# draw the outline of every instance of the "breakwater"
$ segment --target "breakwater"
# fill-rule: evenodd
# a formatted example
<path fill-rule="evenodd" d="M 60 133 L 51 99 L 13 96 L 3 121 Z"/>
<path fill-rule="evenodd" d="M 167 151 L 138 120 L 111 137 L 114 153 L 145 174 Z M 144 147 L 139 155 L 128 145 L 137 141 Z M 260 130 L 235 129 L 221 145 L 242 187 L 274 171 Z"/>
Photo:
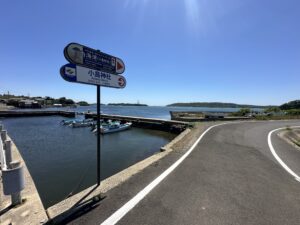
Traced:
<path fill-rule="evenodd" d="M 188 127 L 191 125 L 188 122 L 169 120 L 151 118 L 137 117 L 129 116 L 117 115 L 101 114 L 101 119 L 108 120 L 118 120 L 122 122 L 132 122 L 133 127 L 138 127 L 142 128 L 159 130 L 166 131 L 174 133 L 180 133 Z M 96 113 L 86 113 L 84 114 L 86 119 L 91 118 L 96 119 L 97 116 Z"/>
<path fill-rule="evenodd" d="M 18 111 L 14 110 L 16 111 L 0 111 L 0 117 L 24 117 L 43 116 L 60 116 L 72 118 L 76 116 L 76 113 L 72 111 L 52 111 L 38 110 Z"/>

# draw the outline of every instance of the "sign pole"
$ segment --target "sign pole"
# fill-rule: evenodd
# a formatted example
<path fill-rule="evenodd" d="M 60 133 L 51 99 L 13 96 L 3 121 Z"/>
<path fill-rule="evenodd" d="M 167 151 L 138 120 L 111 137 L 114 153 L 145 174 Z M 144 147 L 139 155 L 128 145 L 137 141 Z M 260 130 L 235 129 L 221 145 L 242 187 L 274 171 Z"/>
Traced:
<path fill-rule="evenodd" d="M 100 134 L 100 86 L 115 88 L 125 88 L 126 84 L 126 80 L 124 76 L 119 75 L 125 72 L 125 64 L 120 58 L 104 53 L 99 50 L 93 49 L 83 45 L 76 43 L 69 43 L 64 49 L 64 56 L 70 63 L 65 65 L 61 67 L 60 72 L 62 78 L 69 82 L 73 82 L 93 85 L 97 85 L 97 155 L 97 186 L 100 186 L 101 180 L 101 157 Z"/>
<path fill-rule="evenodd" d="M 101 157 L 100 140 L 100 85 L 97 85 L 97 184 L 99 187 L 100 183 L 100 169 Z"/>

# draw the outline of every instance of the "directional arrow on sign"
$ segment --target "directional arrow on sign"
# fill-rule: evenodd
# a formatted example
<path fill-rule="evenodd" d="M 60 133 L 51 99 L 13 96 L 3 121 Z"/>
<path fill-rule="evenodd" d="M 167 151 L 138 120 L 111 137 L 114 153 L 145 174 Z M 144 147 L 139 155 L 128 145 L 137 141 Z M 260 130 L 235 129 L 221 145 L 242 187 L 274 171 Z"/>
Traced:
<path fill-rule="evenodd" d="M 118 83 L 121 87 L 125 86 L 126 83 L 125 78 L 124 80 L 121 76 L 118 80 Z"/>
<path fill-rule="evenodd" d="M 116 73 L 121 74 L 125 71 L 125 67 L 124 63 L 121 59 L 117 58 L 116 61 Z"/>
<path fill-rule="evenodd" d="M 84 67 L 76 65 L 77 64 L 67 64 L 63 66 L 62 66 L 60 70 L 60 73 L 63 79 L 70 82 L 74 82 L 87 84 L 94 85 L 98 85 L 106 87 L 117 88 L 124 88 L 126 85 L 126 80 L 124 76 L 109 73 Z"/>

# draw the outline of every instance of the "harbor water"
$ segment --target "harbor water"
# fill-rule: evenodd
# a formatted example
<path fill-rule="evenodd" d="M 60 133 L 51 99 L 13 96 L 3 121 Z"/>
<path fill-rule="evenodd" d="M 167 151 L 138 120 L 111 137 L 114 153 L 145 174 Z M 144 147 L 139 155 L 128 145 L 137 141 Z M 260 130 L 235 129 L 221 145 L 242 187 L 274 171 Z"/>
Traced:
<path fill-rule="evenodd" d="M 88 127 L 84 128 L 74 128 L 60 125 L 60 121 L 66 118 L 58 116 L 52 116 L 48 117 L 8 118 L 0 118 L 5 127 L 17 146 L 25 161 L 38 190 L 45 208 L 47 208 L 73 194 L 75 194 L 96 183 L 96 136 Z M 101 135 L 101 178 L 102 180 L 154 154 L 160 150 L 160 147 L 166 144 L 176 136 L 176 135 L 161 131 L 143 129 L 134 127 L 129 130 L 105 135 Z M 235 111 L 238 109 L 216 109 L 202 108 L 152 107 L 117 106 L 101 106 L 102 113 L 155 118 L 170 119 L 169 110 L 178 111 Z M 95 106 L 88 106 L 68 110 L 75 110 L 80 112 L 89 111 L 95 111 Z"/>

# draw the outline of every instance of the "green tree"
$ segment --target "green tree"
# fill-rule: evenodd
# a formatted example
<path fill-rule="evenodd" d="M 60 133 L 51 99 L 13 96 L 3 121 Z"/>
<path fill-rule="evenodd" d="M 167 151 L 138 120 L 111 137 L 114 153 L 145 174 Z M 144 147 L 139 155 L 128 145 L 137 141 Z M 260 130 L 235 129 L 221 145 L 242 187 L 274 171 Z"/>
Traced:
<path fill-rule="evenodd" d="M 252 111 L 248 108 L 241 108 L 240 110 L 231 114 L 233 116 L 244 116 L 250 113 Z"/>
<path fill-rule="evenodd" d="M 282 110 L 278 107 L 273 106 L 275 107 L 270 107 L 264 110 L 265 113 L 279 112 Z"/>
<path fill-rule="evenodd" d="M 64 104 L 67 105 L 72 105 L 76 103 L 71 99 L 66 99 Z"/>
<path fill-rule="evenodd" d="M 79 104 L 81 106 L 89 106 L 89 104 L 85 101 L 80 101 L 76 104 Z"/>

